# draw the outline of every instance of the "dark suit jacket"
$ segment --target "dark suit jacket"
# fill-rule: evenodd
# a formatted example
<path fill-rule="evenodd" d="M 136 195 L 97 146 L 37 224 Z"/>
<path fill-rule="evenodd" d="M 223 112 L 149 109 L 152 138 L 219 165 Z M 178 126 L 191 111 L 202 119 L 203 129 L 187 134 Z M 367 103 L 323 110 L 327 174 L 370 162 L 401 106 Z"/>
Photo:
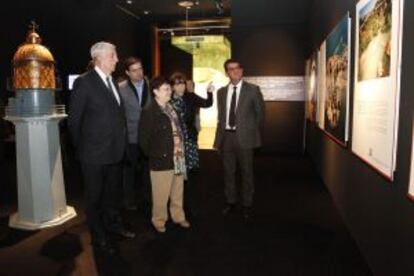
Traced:
<path fill-rule="evenodd" d="M 106 85 L 95 70 L 91 70 L 81 76 L 75 81 L 74 88 L 70 97 L 70 103 L 68 121 L 68 125 L 71 135 L 72 141 L 77 151 L 78 156 L 81 162 L 89 164 L 111 164 L 116 163 L 122 160 L 124 156 L 126 147 L 126 124 L 123 106 L 118 104 L 112 92 L 108 89 Z"/>
<path fill-rule="evenodd" d="M 243 81 L 238 100 L 236 112 L 236 135 L 240 146 L 245 149 L 250 149 L 261 146 L 260 130 L 264 119 L 264 100 L 259 87 L 253 84 Z M 228 85 L 219 89 L 217 95 L 218 117 L 214 148 L 221 150 L 226 124 L 226 113 L 227 115 L 226 104 Z"/>
<path fill-rule="evenodd" d="M 149 105 L 151 97 L 150 94 L 149 85 L 147 79 L 144 79 L 144 84 L 142 94 L 141 105 L 139 104 L 136 89 L 132 82 L 128 80 L 123 81 L 119 83 L 119 91 L 122 98 L 126 117 L 128 133 L 128 142 L 131 144 L 138 144 L 138 132 L 139 122 L 141 114 L 143 107 Z"/>
<path fill-rule="evenodd" d="M 207 92 L 207 99 L 201 97 L 194 93 L 190 93 L 187 92 L 183 94 L 183 99 L 186 105 L 186 111 L 184 115 L 184 121 L 186 125 L 190 140 L 191 139 L 196 140 L 198 136 L 198 132 L 196 126 L 196 117 L 199 113 L 199 108 L 206 108 L 212 106 L 213 102 L 213 95 L 211 92 Z"/>
<path fill-rule="evenodd" d="M 149 158 L 149 166 L 151 170 L 159 171 L 160 170 L 170 170 L 174 169 L 173 153 L 174 149 L 171 122 L 169 118 L 161 109 L 154 99 L 153 99 L 149 105 L 143 109 L 139 131 L 139 144 L 142 150 Z"/>

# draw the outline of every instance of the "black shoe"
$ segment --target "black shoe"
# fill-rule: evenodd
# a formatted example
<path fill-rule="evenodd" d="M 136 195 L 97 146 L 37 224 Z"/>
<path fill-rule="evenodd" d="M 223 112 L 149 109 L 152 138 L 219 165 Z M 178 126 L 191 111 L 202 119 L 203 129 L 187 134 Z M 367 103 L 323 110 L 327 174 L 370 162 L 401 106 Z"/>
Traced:
<path fill-rule="evenodd" d="M 135 233 L 124 228 L 117 228 L 115 229 L 111 229 L 107 231 L 113 234 L 115 234 L 123 238 L 130 239 L 131 239 L 135 238 L 136 234 Z"/>
<path fill-rule="evenodd" d="M 110 255 L 114 255 L 116 252 L 116 250 L 114 246 L 107 241 L 105 240 L 101 240 L 103 241 L 93 241 L 92 244 L 93 248 L 102 252 L 103 253 Z"/>
<path fill-rule="evenodd" d="M 243 212 L 242 210 L 243 218 L 246 220 L 250 219 L 252 214 L 251 209 L 251 207 L 243 207 Z"/>
<path fill-rule="evenodd" d="M 225 217 L 226 216 L 231 213 L 235 211 L 235 204 L 228 204 L 223 208 L 222 213 Z"/>

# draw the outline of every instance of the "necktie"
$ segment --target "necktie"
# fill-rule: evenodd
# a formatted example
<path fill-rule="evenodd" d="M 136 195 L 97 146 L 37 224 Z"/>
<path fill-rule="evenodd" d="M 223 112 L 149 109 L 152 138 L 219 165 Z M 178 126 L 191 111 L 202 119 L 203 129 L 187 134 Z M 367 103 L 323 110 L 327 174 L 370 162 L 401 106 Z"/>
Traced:
<path fill-rule="evenodd" d="M 231 99 L 229 115 L 229 125 L 232 129 L 233 128 L 236 126 L 236 104 L 237 90 L 237 86 L 233 86 L 233 93 Z"/>
<path fill-rule="evenodd" d="M 107 86 L 110 92 L 112 93 L 116 100 L 119 106 L 120 103 L 119 100 L 114 91 L 112 88 L 111 82 L 109 77 L 106 78 L 107 84 Z"/>
<path fill-rule="evenodd" d="M 141 100 L 140 98 L 141 107 L 144 107 L 147 97 L 145 85 L 144 83 L 142 86 Z"/>
<path fill-rule="evenodd" d="M 139 105 L 141 105 L 140 92 L 141 90 L 142 92 L 141 84 L 137 84 L 139 85 L 135 86 L 136 90 L 136 95 Z"/>

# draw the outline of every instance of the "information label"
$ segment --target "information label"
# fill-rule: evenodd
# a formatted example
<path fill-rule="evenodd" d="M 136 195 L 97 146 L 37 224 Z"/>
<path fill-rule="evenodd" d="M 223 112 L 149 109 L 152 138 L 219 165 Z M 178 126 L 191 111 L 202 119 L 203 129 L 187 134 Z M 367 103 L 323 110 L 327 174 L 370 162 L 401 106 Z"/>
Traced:
<path fill-rule="evenodd" d="M 305 101 L 305 89 L 304 76 L 258 76 L 254 77 L 244 77 L 245 81 L 255 84 L 259 86 L 263 95 L 265 101 Z"/>

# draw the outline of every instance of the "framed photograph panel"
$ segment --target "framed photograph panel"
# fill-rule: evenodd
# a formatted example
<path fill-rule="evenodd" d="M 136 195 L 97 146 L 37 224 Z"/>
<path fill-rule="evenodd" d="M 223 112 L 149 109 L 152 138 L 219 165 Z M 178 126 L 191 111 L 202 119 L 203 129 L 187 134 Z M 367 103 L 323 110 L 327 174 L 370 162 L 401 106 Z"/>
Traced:
<path fill-rule="evenodd" d="M 394 171 L 396 167 L 396 150 L 397 146 L 400 79 L 401 55 L 402 21 L 403 0 L 362 0 L 357 3 L 356 10 L 355 70 L 355 83 L 353 109 L 353 126 L 352 151 L 363 160 L 369 164 L 381 174 L 392 180 Z"/>
<path fill-rule="evenodd" d="M 345 144 L 348 139 L 349 111 L 349 98 L 350 76 L 350 55 L 351 21 L 348 13 L 337 25 L 327 38 L 326 43 L 326 50 L 325 69 L 326 73 L 325 84 L 325 102 L 324 113 L 325 131 L 341 144 Z"/>

